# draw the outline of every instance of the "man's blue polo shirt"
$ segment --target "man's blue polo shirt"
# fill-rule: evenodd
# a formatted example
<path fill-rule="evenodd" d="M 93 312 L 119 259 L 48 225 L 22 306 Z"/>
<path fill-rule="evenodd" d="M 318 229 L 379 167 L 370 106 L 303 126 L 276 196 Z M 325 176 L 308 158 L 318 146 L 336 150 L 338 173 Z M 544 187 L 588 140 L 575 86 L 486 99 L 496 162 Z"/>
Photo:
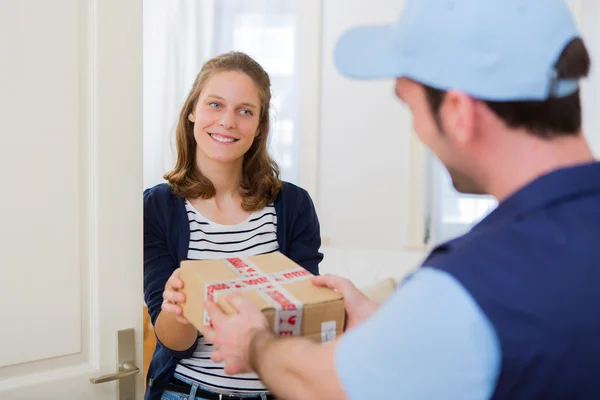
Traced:
<path fill-rule="evenodd" d="M 554 171 L 539 178 L 500 203 L 495 210 L 468 233 L 434 249 L 418 271 L 405 281 L 373 317 L 341 338 L 336 351 L 336 368 L 344 390 L 350 399 L 600 399 L 600 163 L 597 162 Z"/>

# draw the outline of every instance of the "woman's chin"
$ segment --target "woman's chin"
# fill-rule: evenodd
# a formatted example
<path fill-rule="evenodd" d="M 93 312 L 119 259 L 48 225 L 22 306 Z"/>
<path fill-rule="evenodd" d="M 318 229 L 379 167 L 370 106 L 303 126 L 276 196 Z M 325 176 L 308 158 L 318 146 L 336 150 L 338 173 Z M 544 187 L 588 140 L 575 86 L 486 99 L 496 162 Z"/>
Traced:
<path fill-rule="evenodd" d="M 209 154 L 208 153 L 207 158 L 214 162 L 220 163 L 223 164 L 235 164 L 241 162 L 243 158 L 243 155 L 235 154 L 225 154 L 218 152 L 220 153 L 215 153 Z"/>

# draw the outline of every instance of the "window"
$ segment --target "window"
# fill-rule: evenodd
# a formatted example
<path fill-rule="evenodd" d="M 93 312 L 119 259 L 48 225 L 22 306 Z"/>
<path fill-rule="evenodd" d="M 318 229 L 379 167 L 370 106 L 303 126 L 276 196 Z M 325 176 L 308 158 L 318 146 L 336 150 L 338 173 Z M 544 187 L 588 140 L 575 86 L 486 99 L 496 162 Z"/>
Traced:
<path fill-rule="evenodd" d="M 215 55 L 233 50 L 243 51 L 257 60 L 270 75 L 272 95 L 271 126 L 269 150 L 281 169 L 282 179 L 301 185 L 311 192 L 316 191 L 316 163 L 305 162 L 318 154 L 315 124 L 318 124 L 318 106 L 319 30 L 312 25 L 319 21 L 320 3 L 313 0 L 305 2 L 270 0 L 144 0 L 144 120 L 145 188 L 162 181 L 162 175 L 173 166 L 175 158 L 174 133 L 180 107 L 203 63 Z"/>
<path fill-rule="evenodd" d="M 215 13 L 216 25 L 214 39 L 215 54 L 233 50 L 240 50 L 255 58 L 270 75 L 272 87 L 272 111 L 270 153 L 278 163 L 283 179 L 296 183 L 299 177 L 298 168 L 299 151 L 296 122 L 298 118 L 299 104 L 299 85 L 301 80 L 297 79 L 297 66 L 296 34 L 297 14 L 295 2 L 285 1 L 272 1 L 222 0 L 216 2 Z"/>

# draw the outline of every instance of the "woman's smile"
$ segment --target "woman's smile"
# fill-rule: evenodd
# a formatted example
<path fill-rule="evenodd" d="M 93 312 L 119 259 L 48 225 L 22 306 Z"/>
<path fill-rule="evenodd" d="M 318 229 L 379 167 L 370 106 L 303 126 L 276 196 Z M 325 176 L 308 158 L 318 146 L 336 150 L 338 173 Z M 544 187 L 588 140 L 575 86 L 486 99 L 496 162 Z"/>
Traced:
<path fill-rule="evenodd" d="M 230 135 L 215 133 L 208 132 L 208 135 L 215 141 L 221 144 L 232 144 L 240 140 Z"/>

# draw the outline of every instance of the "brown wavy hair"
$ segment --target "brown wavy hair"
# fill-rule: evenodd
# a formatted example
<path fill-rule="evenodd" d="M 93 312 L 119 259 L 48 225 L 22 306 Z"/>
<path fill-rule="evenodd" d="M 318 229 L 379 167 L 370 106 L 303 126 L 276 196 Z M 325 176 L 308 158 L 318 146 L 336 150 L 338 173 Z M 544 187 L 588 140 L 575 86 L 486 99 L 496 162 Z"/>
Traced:
<path fill-rule="evenodd" d="M 260 113 L 258 129 L 258 134 L 249 150 L 245 153 L 243 163 L 242 178 L 239 189 L 242 196 L 242 208 L 247 211 L 255 211 L 263 208 L 275 199 L 282 187 L 279 168 L 277 164 L 270 156 L 267 149 L 270 129 L 270 117 L 271 85 L 269 76 L 259 63 L 249 56 L 241 52 L 228 52 L 214 57 L 205 63 L 195 80 L 180 113 L 176 131 L 177 160 L 175 168 L 163 176 L 168 182 L 174 194 L 182 198 L 199 198 L 208 199 L 215 196 L 215 188 L 211 181 L 203 175 L 196 165 L 196 143 L 193 130 L 194 125 L 188 118 L 195 108 L 201 92 L 209 78 L 217 73 L 234 71 L 244 73 L 252 79 L 258 89 L 260 102 Z"/>

